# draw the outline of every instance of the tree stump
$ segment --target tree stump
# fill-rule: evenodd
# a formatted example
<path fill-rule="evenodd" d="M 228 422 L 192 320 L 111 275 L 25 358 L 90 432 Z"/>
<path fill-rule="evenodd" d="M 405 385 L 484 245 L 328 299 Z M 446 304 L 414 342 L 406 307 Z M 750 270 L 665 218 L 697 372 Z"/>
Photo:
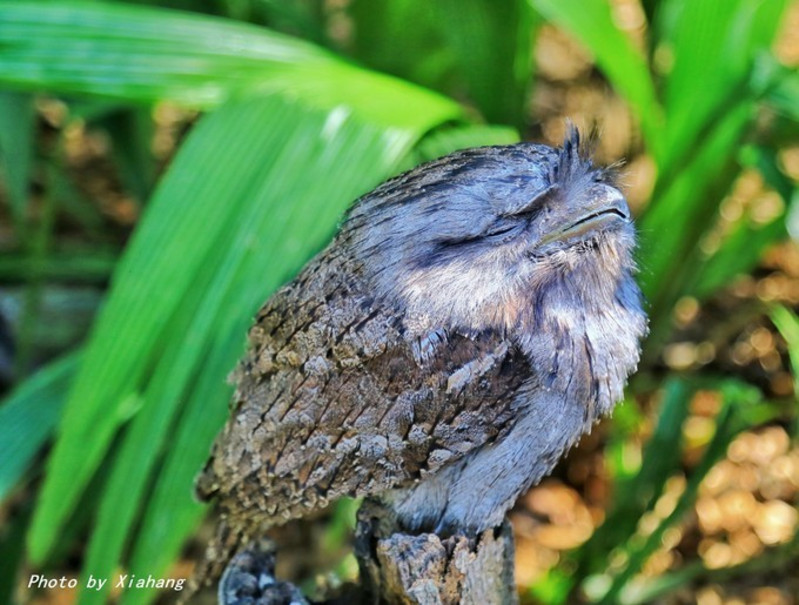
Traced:
<path fill-rule="evenodd" d="M 512 605 L 518 603 L 514 580 L 514 551 L 512 531 L 507 519 L 501 527 L 487 530 L 473 539 L 459 534 L 444 538 L 432 533 L 406 534 L 398 527 L 392 510 L 376 501 L 366 500 L 359 511 L 354 550 L 360 566 L 360 586 L 345 586 L 345 595 L 326 601 L 323 605 Z M 272 543 L 263 541 L 239 553 L 229 564 L 220 582 L 218 593 L 218 605 L 306 605 L 310 604 L 292 584 L 274 578 L 275 553 Z"/>
<path fill-rule="evenodd" d="M 366 501 L 359 511 L 355 550 L 361 573 L 361 584 L 364 594 L 363 604 L 416 605 L 495 605 L 518 603 L 514 580 L 514 552 L 512 531 L 509 522 L 505 520 L 501 527 L 487 530 L 475 538 L 458 535 L 442 538 L 432 532 L 412 536 L 397 529 L 392 511 L 373 501 Z"/>

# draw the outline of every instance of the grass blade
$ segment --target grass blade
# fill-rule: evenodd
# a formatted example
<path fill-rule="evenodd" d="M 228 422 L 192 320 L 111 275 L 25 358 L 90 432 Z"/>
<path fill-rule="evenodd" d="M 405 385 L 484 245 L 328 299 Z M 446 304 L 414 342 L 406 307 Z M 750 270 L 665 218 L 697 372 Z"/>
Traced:
<path fill-rule="evenodd" d="M 771 319 L 787 343 L 788 347 L 788 351 L 793 372 L 794 392 L 797 397 L 799 397 L 799 317 L 793 311 L 781 306 L 775 306 L 771 312 Z M 794 417 L 792 429 L 792 436 L 795 441 L 799 436 L 799 415 Z"/>
<path fill-rule="evenodd" d="M 106 115 L 96 121 L 97 125 L 106 130 L 111 140 L 114 159 L 122 181 L 126 188 L 140 203 L 146 200 L 151 192 L 156 173 L 156 163 L 149 146 L 155 131 L 150 107 L 124 107 Z"/>
<path fill-rule="evenodd" d="M 9 603 L 15 603 L 15 595 L 21 570 L 25 560 L 24 545 L 24 535 L 31 517 L 31 506 L 26 506 L 21 510 L 12 511 L 3 522 L 7 526 L 0 535 L 0 580 L 0 602 Z"/>
<path fill-rule="evenodd" d="M 636 587 L 636 591 L 625 599 L 625 605 L 643 605 L 657 602 L 658 599 L 676 591 L 689 583 L 720 584 L 737 577 L 754 577 L 767 574 L 773 577 L 788 577 L 795 569 L 795 563 L 799 555 L 799 533 L 792 541 L 769 549 L 765 552 L 741 564 L 718 568 L 709 569 L 699 561 L 685 565 L 676 571 L 666 573 Z"/>
<path fill-rule="evenodd" d="M 60 251 L 45 259 L 38 268 L 43 279 L 49 282 L 57 281 L 74 282 L 103 282 L 109 278 L 118 256 L 110 250 L 99 248 L 85 251 Z M 0 281 L 6 282 L 21 281 L 33 271 L 36 263 L 29 255 L 15 254 L 3 254 L 0 258 Z"/>
<path fill-rule="evenodd" d="M 789 353 L 795 377 L 799 377 L 799 317 L 794 313 L 782 306 L 778 306 L 773 309 L 771 314 L 772 320 L 788 344 Z"/>
<path fill-rule="evenodd" d="M 147 500 L 143 502 L 141 523 L 132 544 L 128 567 L 131 573 L 139 576 L 152 573 L 164 576 L 179 553 L 184 541 L 194 530 L 208 508 L 193 498 L 193 481 L 209 453 L 211 442 L 229 414 L 225 403 L 229 399 L 232 389 L 220 374 L 219 368 L 232 368 L 242 349 L 241 337 L 250 323 L 250 316 L 227 321 L 220 326 L 220 333 L 227 336 L 211 344 L 209 357 L 197 373 L 197 382 L 187 393 L 187 404 L 174 425 L 174 432 L 153 489 Z M 149 603 L 154 595 L 155 590 L 137 590 L 125 594 L 120 602 L 125 605 Z"/>
<path fill-rule="evenodd" d="M 776 110 L 795 122 L 799 122 L 799 70 L 785 68 L 780 65 L 773 65 L 777 62 L 767 55 L 758 64 L 765 73 L 765 77 L 773 82 L 772 86 L 767 86 L 765 101 L 771 105 Z"/>
<path fill-rule="evenodd" d="M 32 96 L 24 94 L 2 91 L 0 95 L 0 173 L 5 176 L 5 184 L 11 204 L 11 213 L 18 231 L 18 237 L 23 241 L 25 226 L 25 211 L 28 201 L 28 190 L 35 146 L 34 138 L 35 116 Z"/>

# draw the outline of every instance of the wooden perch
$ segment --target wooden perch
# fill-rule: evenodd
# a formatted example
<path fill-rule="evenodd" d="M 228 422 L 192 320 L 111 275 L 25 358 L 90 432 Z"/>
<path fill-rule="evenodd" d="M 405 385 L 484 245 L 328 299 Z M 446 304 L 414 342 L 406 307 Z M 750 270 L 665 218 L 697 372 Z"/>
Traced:
<path fill-rule="evenodd" d="M 359 512 L 356 536 L 356 555 L 360 566 L 362 587 L 365 598 L 362 602 L 371 604 L 412 605 L 471 605 L 512 604 L 518 602 L 514 580 L 514 551 L 511 527 L 507 520 L 498 528 L 488 530 L 473 539 L 458 535 L 443 539 L 435 534 L 408 535 L 398 530 L 390 510 L 373 501 L 366 501 Z"/>
<path fill-rule="evenodd" d="M 487 530 L 475 538 L 458 535 L 445 538 L 429 533 L 410 535 L 398 530 L 393 512 L 376 501 L 366 500 L 358 514 L 355 549 L 361 572 L 361 586 L 350 587 L 345 598 L 339 597 L 324 604 L 371 605 L 501 605 L 518 603 L 514 581 L 514 551 L 511 527 L 507 519 L 500 528 Z M 275 556 L 273 545 L 265 541 L 238 554 L 228 566 L 220 582 L 218 597 L 219 605 L 305 605 L 309 603 L 294 585 L 274 579 Z"/>

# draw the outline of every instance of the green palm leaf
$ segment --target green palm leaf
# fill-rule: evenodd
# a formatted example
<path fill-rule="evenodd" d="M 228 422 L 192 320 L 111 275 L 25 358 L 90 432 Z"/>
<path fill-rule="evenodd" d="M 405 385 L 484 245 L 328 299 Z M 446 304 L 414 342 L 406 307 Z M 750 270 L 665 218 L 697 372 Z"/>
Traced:
<path fill-rule="evenodd" d="M 194 107 L 213 108 L 235 94 L 281 91 L 324 109 L 345 103 L 372 121 L 383 125 L 427 129 L 441 122 L 461 116 L 461 110 L 455 102 L 407 82 L 358 67 L 313 44 L 260 27 L 220 18 L 149 7 L 110 3 L 3 1 L 0 5 L 0 84 L 19 88 L 84 94 L 146 102 L 169 99 Z"/>

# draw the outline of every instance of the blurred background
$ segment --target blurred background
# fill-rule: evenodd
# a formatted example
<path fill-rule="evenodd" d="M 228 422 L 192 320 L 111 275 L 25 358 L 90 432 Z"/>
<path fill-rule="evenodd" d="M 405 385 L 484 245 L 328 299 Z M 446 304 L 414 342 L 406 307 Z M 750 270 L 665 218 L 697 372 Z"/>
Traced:
<path fill-rule="evenodd" d="M 518 581 L 522 603 L 799 604 L 799 418 L 796 395 L 799 366 L 799 2 L 782 0 L 180 0 L 136 3 L 0 0 L 0 524 L 0 602 L 38 604 L 173 603 L 175 591 L 113 588 L 119 574 L 185 578 L 209 531 L 202 523 L 207 510 L 192 500 L 191 484 L 227 414 L 228 374 L 243 351 L 245 332 L 257 307 L 326 243 L 351 200 L 397 172 L 459 148 L 528 140 L 560 144 L 568 118 L 595 137 L 597 163 L 617 163 L 640 230 L 639 279 L 648 301 L 652 332 L 624 403 L 513 509 Z M 358 571 L 348 546 L 357 502 L 342 501 L 319 517 L 280 528 L 280 572 L 315 595 L 354 578 Z M 78 580 L 78 589 L 27 587 L 32 574 Z M 81 590 L 90 577 L 111 579 L 103 590 Z"/>

